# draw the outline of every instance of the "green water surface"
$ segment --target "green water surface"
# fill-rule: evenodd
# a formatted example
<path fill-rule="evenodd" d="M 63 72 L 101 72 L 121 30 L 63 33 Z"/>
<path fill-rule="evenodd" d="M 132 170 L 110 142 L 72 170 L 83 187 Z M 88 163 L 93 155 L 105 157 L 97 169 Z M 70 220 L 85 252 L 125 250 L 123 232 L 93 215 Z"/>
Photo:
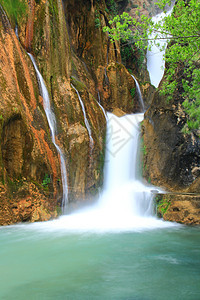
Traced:
<path fill-rule="evenodd" d="M 151 231 L 101 234 L 87 233 L 47 232 L 36 230 L 30 225 L 25 226 L 0 227 L 0 299 L 35 299 L 67 299 L 72 300 L 99 299 L 106 300 L 110 299 L 131 300 L 158 300 L 173 299 L 177 300 L 200 299 L 200 228 L 191 228 L 185 227 L 166 229 L 156 229 Z"/>

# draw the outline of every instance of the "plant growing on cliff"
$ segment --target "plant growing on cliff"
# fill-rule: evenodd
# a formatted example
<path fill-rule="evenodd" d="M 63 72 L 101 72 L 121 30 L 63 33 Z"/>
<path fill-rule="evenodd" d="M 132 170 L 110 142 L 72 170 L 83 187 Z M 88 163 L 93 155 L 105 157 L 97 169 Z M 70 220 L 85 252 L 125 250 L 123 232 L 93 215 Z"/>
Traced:
<path fill-rule="evenodd" d="M 148 47 L 147 41 L 149 40 L 149 35 L 153 32 L 155 33 L 155 37 L 151 39 L 151 44 L 155 44 L 160 47 L 159 40 L 168 38 L 168 46 L 166 50 L 165 57 L 166 64 L 165 79 L 162 85 L 161 93 L 167 95 L 168 99 L 172 98 L 175 92 L 181 93 L 183 97 L 184 101 L 183 105 L 188 115 L 188 130 L 200 128 L 200 85 L 199 87 L 200 78 L 199 61 L 200 57 L 199 53 L 200 45 L 200 0 L 191 0 L 189 1 L 177 0 L 171 15 L 165 16 L 162 21 L 154 24 L 151 19 L 143 15 L 137 18 L 132 18 L 126 13 L 116 16 L 109 22 L 110 26 L 106 26 L 103 30 L 109 33 L 110 38 L 112 41 L 119 40 L 125 40 L 130 41 L 140 48 L 144 49 Z M 170 0 L 160 0 L 159 5 L 163 10 L 167 3 L 170 4 Z M 139 11 L 136 12 L 139 16 Z"/>
<path fill-rule="evenodd" d="M 132 88 L 131 90 L 130 88 L 130 92 L 133 99 L 135 97 L 136 89 L 136 88 Z"/>
<path fill-rule="evenodd" d="M 161 217 L 165 216 L 164 215 L 168 210 L 171 204 L 170 198 L 169 200 L 166 194 L 166 196 L 161 196 L 164 198 L 160 198 L 159 194 L 156 198 L 156 199 L 157 215 Z"/>
<path fill-rule="evenodd" d="M 11 21 L 11 22 L 16 23 L 18 23 L 19 18 L 21 18 L 27 14 L 28 6 L 27 1 L 25 0 L 0 0 L 0 4 L 1 4 L 4 10 L 5 10 Z"/>
<path fill-rule="evenodd" d="M 117 13 L 117 5 L 115 1 L 116 0 L 107 0 L 105 1 L 107 6 L 107 7 L 112 15 L 116 15 Z"/>
<path fill-rule="evenodd" d="M 42 184 L 42 186 L 46 189 L 47 189 L 49 184 L 50 184 L 51 181 L 49 175 L 47 174 L 45 174 Z"/>

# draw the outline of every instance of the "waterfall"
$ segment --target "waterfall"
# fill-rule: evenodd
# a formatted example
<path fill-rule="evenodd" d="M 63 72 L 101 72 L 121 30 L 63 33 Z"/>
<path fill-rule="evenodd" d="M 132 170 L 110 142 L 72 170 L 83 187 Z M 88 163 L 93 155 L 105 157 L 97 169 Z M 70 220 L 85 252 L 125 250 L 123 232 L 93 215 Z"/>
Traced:
<path fill-rule="evenodd" d="M 15 27 L 15 28 L 14 32 L 15 30 L 15 34 L 18 40 L 19 40 L 18 27 L 17 23 Z"/>
<path fill-rule="evenodd" d="M 63 189 L 62 210 L 64 214 L 66 212 L 66 208 L 68 201 L 68 193 L 67 174 L 65 160 L 64 155 L 62 151 L 56 142 L 55 134 L 56 128 L 56 121 L 55 116 L 52 110 L 51 109 L 49 95 L 44 81 L 42 76 L 39 71 L 35 61 L 33 57 L 30 53 L 28 53 L 29 57 L 30 57 L 36 72 L 37 77 L 40 88 L 42 99 L 43 97 L 43 104 L 44 108 L 47 118 L 51 133 L 52 141 L 58 152 L 60 157 L 61 169 L 62 183 Z"/>
<path fill-rule="evenodd" d="M 89 123 L 87 119 L 87 117 L 85 109 L 84 104 L 77 89 L 72 85 L 73 88 L 76 92 L 78 96 L 79 101 L 81 105 L 84 118 L 84 121 L 88 132 L 90 143 L 90 149 L 92 150 L 94 145 L 94 141 L 92 137 L 92 134 L 91 129 Z"/>
<path fill-rule="evenodd" d="M 145 109 L 142 95 L 139 84 L 135 77 L 132 75 L 131 75 L 135 82 L 136 86 L 136 90 L 141 106 L 143 112 L 144 110 Z"/>
<path fill-rule="evenodd" d="M 151 189 L 138 180 L 140 174 L 137 174 L 137 156 L 139 140 L 140 128 L 139 124 L 143 119 L 143 114 L 126 115 L 120 118 L 117 117 L 109 113 L 108 116 L 107 137 L 105 170 L 104 181 L 104 189 L 103 196 L 100 203 L 104 210 L 110 214 L 115 216 L 116 219 L 120 218 L 123 223 L 131 222 L 136 219 L 146 216 L 152 216 L 153 211 L 153 207 L 152 203 L 153 197 L 151 193 Z"/>
<path fill-rule="evenodd" d="M 100 94 L 98 91 L 98 101 L 97 102 L 99 106 L 103 112 L 106 120 L 107 120 L 107 117 L 106 112 L 102 105 L 101 104 Z"/>
<path fill-rule="evenodd" d="M 155 187 L 148 186 L 139 180 L 139 174 L 137 174 L 137 163 L 140 129 L 140 123 L 143 119 L 143 114 L 126 115 L 120 118 L 110 113 L 107 113 L 107 137 L 105 163 L 104 176 L 104 186 L 101 194 L 93 206 L 83 208 L 69 215 L 63 216 L 56 220 L 42 224 L 42 227 L 49 231 L 54 230 L 60 230 L 76 232 L 95 232 L 100 233 L 109 232 L 138 231 L 163 227 L 168 227 L 173 225 L 158 219 L 153 216 L 153 195 L 152 191 Z"/>
<path fill-rule="evenodd" d="M 151 84 L 155 86 L 157 88 L 164 74 L 165 64 L 164 58 L 165 52 L 165 50 L 167 46 L 167 36 L 165 40 L 162 38 L 166 36 L 160 34 L 160 41 L 158 38 L 157 42 L 159 42 L 160 46 L 161 47 L 157 47 L 155 44 L 151 45 L 151 41 L 147 42 L 151 48 L 151 50 L 147 50 L 147 69 L 149 73 Z M 171 14 L 173 9 L 173 5 L 167 13 L 162 12 L 152 18 L 152 20 L 155 24 L 162 20 L 165 17 Z M 148 38 L 153 39 L 157 34 L 156 32 L 152 32 L 152 34 Z M 162 52 L 159 48 L 163 48 Z"/>

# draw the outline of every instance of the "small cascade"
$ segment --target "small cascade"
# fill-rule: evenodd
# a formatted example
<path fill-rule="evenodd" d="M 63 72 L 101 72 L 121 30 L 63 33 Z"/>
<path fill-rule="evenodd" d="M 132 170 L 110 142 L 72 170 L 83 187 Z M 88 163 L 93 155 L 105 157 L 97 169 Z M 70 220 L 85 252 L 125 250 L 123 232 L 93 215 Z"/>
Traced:
<path fill-rule="evenodd" d="M 15 34 L 18 40 L 19 40 L 18 27 L 18 25 L 16 23 L 15 30 Z"/>
<path fill-rule="evenodd" d="M 106 120 L 107 120 L 107 115 L 105 110 L 101 104 L 100 94 L 98 91 L 98 101 L 97 102 L 99 106 L 103 112 Z"/>
<path fill-rule="evenodd" d="M 44 108 L 47 118 L 51 133 L 52 141 L 56 148 L 58 152 L 60 157 L 61 169 L 62 182 L 63 190 L 62 209 L 63 213 L 66 213 L 66 209 L 68 201 L 68 193 L 67 174 L 65 160 L 64 155 L 62 151 L 58 145 L 57 145 L 55 136 L 56 125 L 56 121 L 55 116 L 52 110 L 51 111 L 50 103 L 49 94 L 42 76 L 39 71 L 35 61 L 33 57 L 30 53 L 28 53 L 29 57 L 30 57 L 36 72 L 37 77 L 40 88 L 42 99 L 43 97 L 43 104 Z"/>
<path fill-rule="evenodd" d="M 87 119 L 87 117 L 85 109 L 84 104 L 77 89 L 72 85 L 72 87 L 76 92 L 78 96 L 79 101 L 81 105 L 84 118 L 84 121 L 88 132 L 90 143 L 90 148 L 91 152 L 93 150 L 94 142 L 93 137 L 92 139 L 92 134 L 91 129 L 89 123 Z"/>
<path fill-rule="evenodd" d="M 165 64 L 164 58 L 165 52 L 167 45 L 167 37 L 165 36 L 160 34 L 160 41 L 158 38 L 157 42 L 159 42 L 160 46 L 161 47 L 157 47 L 155 44 L 151 45 L 151 41 L 157 34 L 157 32 L 151 32 L 153 33 L 149 36 L 149 40 L 150 39 L 148 43 L 151 48 L 151 51 L 147 49 L 147 69 L 149 73 L 151 84 L 155 86 L 157 88 L 164 74 Z M 155 24 L 162 20 L 165 17 L 171 14 L 173 9 L 173 5 L 167 13 L 162 12 L 152 18 L 152 20 Z M 163 48 L 162 52 L 159 48 Z M 166 39 L 162 39 L 165 38 L 166 37 Z"/>
<path fill-rule="evenodd" d="M 142 95 L 139 84 L 135 77 L 132 75 L 131 75 L 135 82 L 136 86 L 136 90 L 141 106 L 143 112 L 145 110 L 144 103 Z"/>

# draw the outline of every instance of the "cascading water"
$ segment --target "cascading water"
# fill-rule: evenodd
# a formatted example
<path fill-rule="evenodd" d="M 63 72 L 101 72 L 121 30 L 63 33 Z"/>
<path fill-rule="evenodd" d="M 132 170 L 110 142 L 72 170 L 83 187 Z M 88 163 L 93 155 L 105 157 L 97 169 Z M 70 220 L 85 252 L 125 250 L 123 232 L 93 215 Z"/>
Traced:
<path fill-rule="evenodd" d="M 41 95 L 43 99 L 43 104 L 44 108 L 47 118 L 51 133 L 52 141 L 56 148 L 58 152 L 60 157 L 61 166 L 61 170 L 62 182 L 63 190 L 62 209 L 63 213 L 66 213 L 66 209 L 68 201 L 68 193 L 67 174 L 65 160 L 64 155 L 62 151 L 56 142 L 55 134 L 56 126 L 56 121 L 55 116 L 52 110 L 51 109 L 49 95 L 44 81 L 42 76 L 39 71 L 35 61 L 33 57 L 30 53 L 28 53 L 29 57 L 30 57 L 36 72 L 37 77 L 41 92 Z"/>
<path fill-rule="evenodd" d="M 108 112 L 107 127 L 107 137 L 105 163 L 104 184 L 103 191 L 96 204 L 92 206 L 82 209 L 70 215 L 63 216 L 56 220 L 41 224 L 34 224 L 34 227 L 38 226 L 48 231 L 55 230 L 90 232 L 105 232 L 138 231 L 146 229 L 174 226 L 170 223 L 164 222 L 153 216 L 153 196 L 152 191 L 153 187 L 145 185 L 138 179 L 139 177 L 136 171 L 138 146 L 139 142 L 140 127 L 140 123 L 143 119 L 143 114 L 127 115 L 119 118 Z"/>
<path fill-rule="evenodd" d="M 17 23 L 15 27 L 15 28 L 14 32 L 15 30 L 15 34 L 18 40 L 19 40 L 18 27 Z"/>
<path fill-rule="evenodd" d="M 88 133 L 90 141 L 90 147 L 91 151 L 93 149 L 94 141 L 92 137 L 92 134 L 91 129 L 89 123 L 87 119 L 87 117 L 85 109 L 84 104 L 77 89 L 72 85 L 73 89 L 76 91 L 79 101 L 81 105 L 84 118 L 84 120 Z"/>
<path fill-rule="evenodd" d="M 154 42 L 152 46 L 150 42 L 154 39 L 157 34 L 157 32 L 152 32 L 152 33 L 149 37 L 149 41 L 148 43 L 150 47 L 151 45 L 151 50 L 147 50 L 147 69 L 149 73 L 151 84 L 155 86 L 157 88 L 164 74 L 165 62 L 164 60 L 165 50 L 167 46 L 167 37 L 161 34 L 158 36 L 162 39 L 157 38 L 157 43 L 159 42 L 160 46 L 158 47 Z M 165 17 L 171 14 L 173 9 L 173 5 L 167 13 L 161 12 L 163 13 L 158 14 L 152 18 L 152 20 L 155 24 L 162 20 Z M 162 51 L 159 50 L 162 49 Z"/>
<path fill-rule="evenodd" d="M 107 115 L 105 110 L 101 104 L 101 101 L 99 91 L 98 93 L 98 101 L 97 102 L 99 106 L 103 112 L 106 120 L 107 120 Z"/>
<path fill-rule="evenodd" d="M 137 177 L 136 167 L 140 128 L 139 124 L 143 119 L 143 114 L 126 115 L 126 116 L 120 118 L 108 113 L 107 147 L 105 169 L 104 190 L 100 205 L 111 215 L 115 216 L 116 221 L 120 219 L 124 223 L 132 223 L 134 219 L 146 216 L 151 216 L 153 212 L 151 189 L 138 180 Z"/>
<path fill-rule="evenodd" d="M 135 77 L 132 75 L 131 75 L 134 80 L 135 81 L 137 94 L 141 105 L 142 111 L 144 111 L 144 109 L 145 109 L 142 95 L 139 84 Z"/>
<path fill-rule="evenodd" d="M 80 210 L 70 215 L 62 216 L 57 220 L 42 224 L 42 228 L 48 230 L 52 230 L 83 231 L 101 232 L 120 231 L 127 231 L 149 229 L 174 226 L 174 224 L 162 221 L 153 216 L 153 195 L 152 191 L 154 187 L 145 185 L 139 178 L 139 174 L 137 174 L 137 156 L 139 140 L 140 127 L 140 123 L 143 119 L 143 113 L 131 115 L 127 115 L 119 118 L 109 113 L 107 115 L 107 138 L 105 162 L 104 182 L 103 191 L 96 204 L 92 206 Z M 82 109 L 86 126 L 90 140 L 90 148 L 92 149 L 94 141 L 93 140 L 90 126 L 88 122 L 84 105 L 79 93 L 74 86 L 72 86 L 75 90 L 78 96 Z M 136 79 L 132 76 L 135 81 L 137 92 L 143 109 L 144 105 L 139 85 Z M 151 73 L 157 72 L 155 69 Z M 41 225 L 33 225 L 41 227 Z"/>

